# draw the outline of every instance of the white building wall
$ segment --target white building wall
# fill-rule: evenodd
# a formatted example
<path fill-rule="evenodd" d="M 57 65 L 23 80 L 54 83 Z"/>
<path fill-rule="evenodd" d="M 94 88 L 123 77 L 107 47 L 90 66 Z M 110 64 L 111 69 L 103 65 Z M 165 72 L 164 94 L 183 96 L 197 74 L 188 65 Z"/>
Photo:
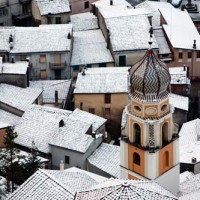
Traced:
<path fill-rule="evenodd" d="M 128 168 L 128 144 L 121 140 L 120 143 L 120 165 L 126 168 Z"/>
<path fill-rule="evenodd" d="M 150 179 L 156 179 L 154 178 L 158 177 L 158 172 L 159 168 L 158 170 L 159 167 L 158 162 L 159 156 L 159 152 L 153 153 L 145 152 L 145 162 L 146 160 L 145 167 L 145 176 Z"/>

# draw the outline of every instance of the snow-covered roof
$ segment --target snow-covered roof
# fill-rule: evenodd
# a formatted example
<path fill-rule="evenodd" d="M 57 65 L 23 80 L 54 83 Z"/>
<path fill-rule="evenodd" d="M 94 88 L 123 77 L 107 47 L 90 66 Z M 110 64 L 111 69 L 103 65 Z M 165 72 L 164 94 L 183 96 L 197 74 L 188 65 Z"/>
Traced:
<path fill-rule="evenodd" d="M 19 124 L 15 127 L 15 131 L 18 133 L 18 137 L 16 138 L 15 143 L 30 148 L 33 140 L 39 151 L 45 153 L 49 153 L 49 144 L 80 152 L 82 153 L 86 152 L 86 151 L 94 140 L 94 139 L 91 135 L 85 134 L 96 121 L 95 128 L 99 128 L 105 119 L 85 112 L 77 109 L 74 112 L 55 108 L 45 107 L 47 106 L 32 105 L 24 114 L 21 119 Z M 65 125 L 59 128 L 59 123 L 62 119 Z"/>
<path fill-rule="evenodd" d="M 101 0 L 97 1 L 93 3 L 91 3 L 97 7 L 104 6 L 108 6 L 109 5 L 110 7 L 110 0 Z M 122 5 L 132 7 L 131 4 L 130 4 L 125 0 L 114 0 L 113 3 L 112 7 L 113 6 L 118 5 Z"/>
<path fill-rule="evenodd" d="M 180 199 L 178 200 L 199 200 L 200 194 L 200 190 L 193 192 L 182 196 L 178 198 Z"/>
<path fill-rule="evenodd" d="M 50 146 L 51 145 L 57 146 L 72 150 L 77 151 L 83 153 L 85 153 L 90 146 L 94 140 L 94 138 L 90 135 L 86 134 L 89 129 L 90 129 L 91 125 L 91 124 L 84 122 L 81 121 L 70 116 L 65 120 L 64 121 L 64 126 L 60 128 L 56 131 L 56 133 L 49 142 Z"/>
<path fill-rule="evenodd" d="M 77 81 L 75 87 L 74 94 L 85 93 L 91 93 L 89 94 L 97 93 L 127 93 L 128 91 L 128 71 L 129 67 L 107 67 L 105 68 L 89 68 L 85 70 L 85 75 L 81 75 L 83 74 L 81 73 L 78 74 Z"/>
<path fill-rule="evenodd" d="M 188 179 L 181 183 L 180 184 L 179 191 L 180 195 L 179 199 L 182 200 L 197 200 L 199 199 L 200 191 L 200 174 L 195 174 L 197 175 L 194 175 L 190 177 L 188 177 Z"/>
<path fill-rule="evenodd" d="M 97 149 L 95 151 L 88 159 L 88 162 L 99 169 L 105 172 L 113 177 L 119 178 L 120 176 L 120 148 L 119 146 L 103 143 L 102 143 L 100 147 Z"/>
<path fill-rule="evenodd" d="M 96 30 L 94 30 L 82 31 L 74 32 L 74 41 L 72 54 L 71 65 L 83 65 L 101 63 L 105 63 L 114 62 L 113 58 L 109 50 L 106 46 L 107 46 L 105 39 L 100 29 Z"/>
<path fill-rule="evenodd" d="M 171 76 L 171 80 L 170 84 L 190 84 L 190 81 L 188 77 L 187 79 L 187 70 L 189 69 L 182 67 L 170 67 L 169 70 Z"/>
<path fill-rule="evenodd" d="M 150 37 L 149 33 L 150 27 L 149 21 L 147 17 L 142 15 L 138 15 L 136 16 L 129 16 L 105 19 L 105 22 L 110 34 L 110 41 L 114 52 L 121 51 L 132 51 L 149 49 L 149 43 Z M 156 41 L 154 35 L 153 36 L 153 41 L 152 48 L 158 48 L 157 42 Z"/>
<path fill-rule="evenodd" d="M 98 22 L 97 18 L 94 14 L 90 12 L 85 12 L 87 13 L 83 13 L 72 15 L 70 16 L 71 22 L 73 25 L 73 31 L 81 31 L 97 29 L 99 28 L 98 26 Z"/>
<path fill-rule="evenodd" d="M 26 53 L 41 52 L 45 52 L 70 51 L 71 49 L 71 39 L 67 38 L 69 32 L 72 36 L 72 24 L 66 24 L 64 25 L 59 25 L 51 27 L 51 25 L 49 25 L 38 27 L 19 27 L 14 29 L 13 34 L 13 49 L 9 52 L 14 53 Z M 59 28 L 54 28 L 57 27 Z"/>
<path fill-rule="evenodd" d="M 1 129 L 5 128 L 9 126 L 10 125 L 1 121 L 0 122 L 0 129 Z M 0 120 L 1 120 L 1 119 L 0 118 Z"/>
<path fill-rule="evenodd" d="M 43 98 L 43 103 L 55 103 L 55 91 L 58 91 L 58 103 L 60 103 L 65 102 L 67 97 L 69 94 L 69 92 L 71 84 L 71 80 L 42 80 L 38 81 L 30 81 L 30 87 L 33 88 L 39 88 L 43 90 L 42 94 Z"/>
<path fill-rule="evenodd" d="M 63 13 L 70 12 L 70 10 L 69 1 L 67 0 L 36 0 L 37 4 L 38 7 L 41 15 L 55 14 L 59 14 Z"/>
<path fill-rule="evenodd" d="M 163 27 L 157 27 L 153 29 L 153 33 L 156 39 L 159 49 L 159 54 L 170 54 L 171 52 L 171 51 L 168 44 L 162 28 Z"/>
<path fill-rule="evenodd" d="M 148 1 L 145 1 L 135 6 L 137 8 L 143 8 L 149 11 L 153 17 L 152 20 L 152 24 L 155 28 L 155 26 L 160 26 L 160 14 L 159 10 L 160 8 L 164 8 L 173 9 L 173 7 L 170 3 L 166 2 L 150 1 L 146 0 Z"/>
<path fill-rule="evenodd" d="M 200 50 L 200 36 L 190 16 L 187 11 L 182 11 L 178 9 L 173 8 L 169 9 L 163 8 L 160 11 L 167 24 L 163 24 L 163 27 L 166 34 L 171 44 L 174 48 L 187 49 L 193 50 L 194 39 L 195 41 L 196 39 L 196 46 L 195 50 Z M 181 22 L 185 21 L 184 22 L 184 23 Z"/>
<path fill-rule="evenodd" d="M 87 175 L 96 181 L 96 182 L 100 183 L 104 182 L 108 180 L 108 178 L 98 175 L 88 171 L 86 171 L 82 169 L 75 167 L 70 167 L 72 168 L 65 169 L 65 171 L 70 172 L 76 172 L 83 173 Z"/>
<path fill-rule="evenodd" d="M 106 119 L 96 115 L 90 113 L 79 109 L 77 108 L 72 112 L 71 116 L 79 120 L 87 123 L 92 124 L 92 131 L 96 131 L 98 129 L 107 121 Z"/>
<path fill-rule="evenodd" d="M 183 110 L 188 111 L 189 107 L 189 98 L 184 96 L 179 95 L 171 93 L 169 95 L 169 100 L 170 104 L 171 104 L 176 108 Z"/>
<path fill-rule="evenodd" d="M 198 141 L 200 138 L 200 119 L 197 118 L 197 119 L 184 123 L 179 133 L 180 138 L 179 139 L 180 148 L 181 147 L 185 145 L 188 145 Z"/>
<path fill-rule="evenodd" d="M 9 42 L 9 38 L 10 34 L 13 34 L 14 30 L 15 27 L 0 27 L 0 51 L 4 51 L 8 52 L 10 51 Z"/>
<path fill-rule="evenodd" d="M 35 173 L 24 183 L 13 193 L 10 195 L 9 200 L 45 200 L 43 199 L 53 200 L 57 199 L 62 200 L 68 200 L 73 199 L 76 192 L 88 189 L 108 179 L 104 178 L 96 175 L 92 173 L 89 173 L 83 170 L 79 170 L 74 168 L 70 168 L 70 169 L 62 171 L 56 170 L 48 170 L 40 169 Z"/>
<path fill-rule="evenodd" d="M 39 170 L 35 173 L 24 183 L 13 193 L 7 198 L 10 200 L 36 200 L 34 199 L 41 200 L 46 199 L 51 200 L 58 199 L 62 200 L 66 199 L 66 198 L 70 200 L 74 199 L 74 195 L 63 183 L 58 181 L 55 177 L 53 177 L 46 172 L 46 170 Z"/>
<path fill-rule="evenodd" d="M 14 63 L 2 63 L 2 66 L 0 66 L 0 75 L 3 74 L 20 74 L 25 75 L 27 73 L 28 63 L 29 62 L 23 61 L 18 61 Z"/>
<path fill-rule="evenodd" d="M 179 177 L 180 179 L 180 184 L 181 184 L 192 177 L 193 176 L 195 175 L 191 172 L 187 171 L 184 171 L 186 172 L 181 173 Z"/>
<path fill-rule="evenodd" d="M 172 194 L 160 186 L 156 183 L 152 181 L 141 181 L 121 180 L 116 179 L 112 180 L 109 180 L 98 187 L 98 185 L 94 188 L 90 189 L 80 192 L 79 191 L 75 197 L 75 200 L 79 200 L 85 199 L 90 200 L 94 199 L 98 200 L 103 199 L 126 199 L 139 200 L 137 199 L 153 200 L 157 199 L 162 200 L 177 200 L 177 198 Z"/>
<path fill-rule="evenodd" d="M 60 120 L 65 119 L 67 119 L 68 115 L 72 112 L 60 109 L 53 108 L 42 106 L 36 105 L 32 105 L 26 111 L 22 117 L 19 123 L 16 125 L 15 130 L 18 134 L 18 136 L 15 140 L 15 143 L 30 148 L 32 145 L 32 141 L 34 141 L 36 146 L 38 150 L 44 153 L 49 153 L 49 143 L 52 139 L 58 132 L 59 128 L 59 124 Z"/>
<path fill-rule="evenodd" d="M 26 88 L 22 88 L 6 84 L 0 84 L 0 102 L 1 102 L 15 108 L 19 110 L 24 111 L 32 104 L 34 103 L 34 102 L 42 92 L 42 90 L 28 87 Z"/>
<path fill-rule="evenodd" d="M 196 158 L 196 162 L 200 162 L 200 141 L 199 141 L 186 145 L 180 145 L 180 161 L 181 163 L 185 163 L 192 164 L 192 158 Z"/>
<path fill-rule="evenodd" d="M 17 124 L 18 122 L 19 124 L 20 118 L 20 117 L 16 115 L 1 109 L 0 110 L 0 121 L 6 123 L 7 123 L 12 126 Z"/>
<path fill-rule="evenodd" d="M 147 10 L 148 9 L 142 8 L 137 8 L 137 9 L 132 7 L 128 7 L 125 5 L 116 5 L 112 6 L 102 6 L 98 8 L 100 12 L 104 19 L 109 18 L 119 17 L 128 16 L 141 15 L 145 15 L 147 16 L 151 14 L 152 13 Z"/>

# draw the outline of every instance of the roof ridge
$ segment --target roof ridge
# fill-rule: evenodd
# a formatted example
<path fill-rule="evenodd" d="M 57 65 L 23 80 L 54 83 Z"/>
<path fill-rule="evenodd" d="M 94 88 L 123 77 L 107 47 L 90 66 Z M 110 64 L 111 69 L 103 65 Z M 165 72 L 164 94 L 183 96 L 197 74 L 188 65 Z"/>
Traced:
<path fill-rule="evenodd" d="M 56 183 L 62 187 L 67 191 L 73 195 L 73 197 L 75 193 L 74 193 L 68 188 L 58 180 L 58 179 L 51 175 L 46 172 L 45 169 L 39 169 L 40 173 L 41 172 L 52 180 Z M 56 171 L 55 170 L 52 170 L 52 171 Z M 62 171 L 59 172 L 63 173 L 62 172 Z M 57 171 L 58 171 L 60 170 L 56 170 Z M 51 171 L 50 169 L 49 171 Z"/>

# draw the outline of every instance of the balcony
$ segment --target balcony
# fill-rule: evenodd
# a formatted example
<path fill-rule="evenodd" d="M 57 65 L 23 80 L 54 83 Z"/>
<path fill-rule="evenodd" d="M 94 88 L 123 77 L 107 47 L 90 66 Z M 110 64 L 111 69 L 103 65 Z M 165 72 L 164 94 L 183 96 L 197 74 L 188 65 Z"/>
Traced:
<path fill-rule="evenodd" d="M 49 68 L 53 70 L 62 69 L 66 68 L 67 67 L 67 63 L 66 62 L 64 63 L 49 63 Z"/>

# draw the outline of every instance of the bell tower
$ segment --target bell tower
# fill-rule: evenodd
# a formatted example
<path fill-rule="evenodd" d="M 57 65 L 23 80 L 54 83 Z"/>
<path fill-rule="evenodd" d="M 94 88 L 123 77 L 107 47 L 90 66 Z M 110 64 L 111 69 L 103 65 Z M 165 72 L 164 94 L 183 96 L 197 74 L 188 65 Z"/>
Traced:
<path fill-rule="evenodd" d="M 120 143 L 121 153 L 120 163 L 121 169 L 121 178 L 148 180 L 154 180 L 166 189 L 175 194 L 179 191 L 179 149 L 178 134 L 173 134 L 173 119 L 172 117 L 173 109 L 169 103 L 168 92 L 167 90 L 170 83 L 170 75 L 167 66 L 158 59 L 152 49 L 149 49 L 141 60 L 133 66 L 131 68 L 129 72 L 129 88 L 130 104 L 126 106 L 123 117 L 125 121 L 124 127 L 122 129 L 122 134 Z"/>

